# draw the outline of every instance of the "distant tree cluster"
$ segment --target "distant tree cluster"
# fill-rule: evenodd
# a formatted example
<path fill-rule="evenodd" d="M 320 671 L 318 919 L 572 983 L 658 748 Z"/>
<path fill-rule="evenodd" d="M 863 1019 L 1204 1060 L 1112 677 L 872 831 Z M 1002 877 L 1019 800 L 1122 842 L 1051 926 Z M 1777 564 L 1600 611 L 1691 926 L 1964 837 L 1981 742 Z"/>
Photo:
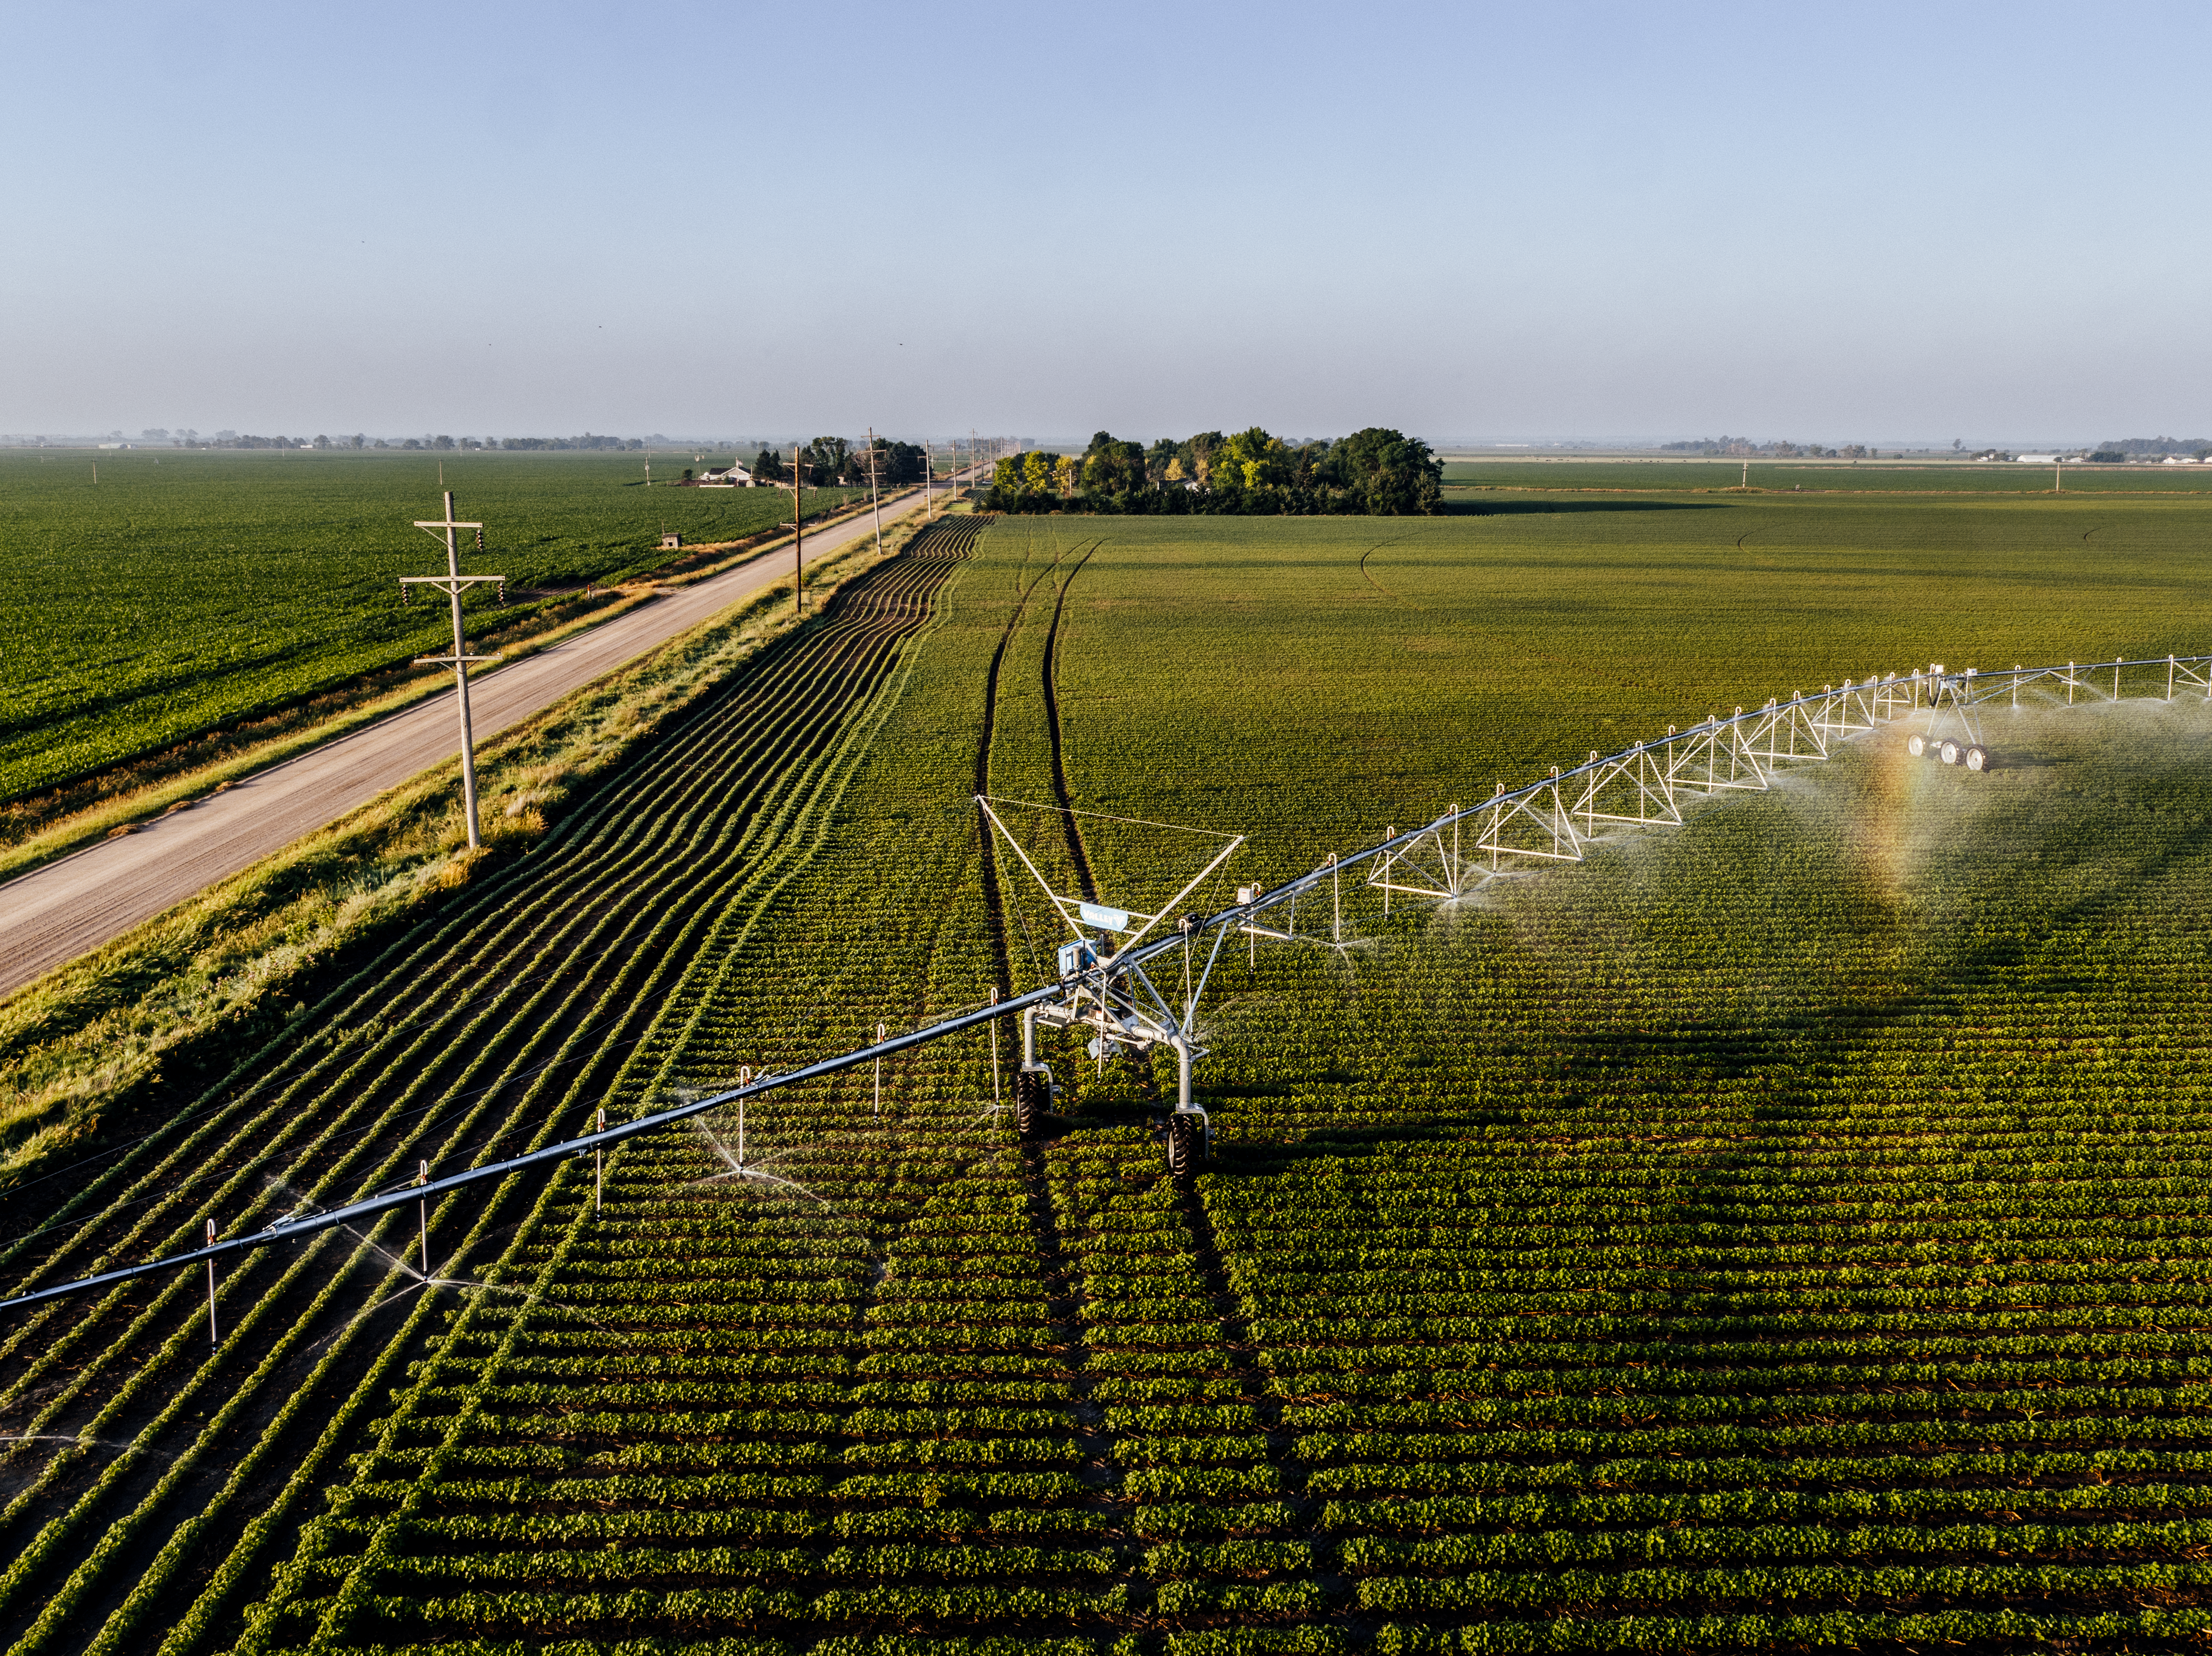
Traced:
<path fill-rule="evenodd" d="M 1681 452 L 1725 458 L 1875 458 L 1875 452 L 1863 445 L 1853 444 L 1838 446 L 1824 446 L 1817 443 L 1800 445 L 1787 440 L 1758 442 L 1746 438 L 1723 436 L 1717 438 L 1671 442 L 1661 445 L 1662 452 Z"/>
<path fill-rule="evenodd" d="M 645 448 L 643 439 L 624 439 L 587 433 L 579 436 L 564 439 L 542 438 L 511 438 L 501 440 L 495 446 L 505 450 L 526 451 L 566 451 L 577 450 L 597 451 L 636 451 Z M 439 445 L 451 447 L 450 440 L 440 439 Z M 413 440 L 402 446 L 416 446 Z"/>
<path fill-rule="evenodd" d="M 919 483 L 925 475 L 926 451 L 920 446 L 878 437 L 856 446 L 840 437 L 820 437 L 794 450 L 788 461 L 778 448 L 762 447 L 750 469 L 757 481 L 787 483 L 796 471 L 802 484 L 810 487 L 866 487 L 872 473 L 879 488 Z"/>
<path fill-rule="evenodd" d="M 1341 439 L 1286 442 L 1256 427 L 1232 435 L 1208 431 L 1180 441 L 1162 439 L 1147 446 L 1099 431 L 1081 456 L 1031 449 L 1000 460 L 983 503 L 987 509 L 1008 513 L 1068 511 L 1113 513 L 1214 513 L 1261 515 L 1419 515 L 1441 511 L 1442 466 L 1425 443 L 1387 428 L 1368 428 Z"/>

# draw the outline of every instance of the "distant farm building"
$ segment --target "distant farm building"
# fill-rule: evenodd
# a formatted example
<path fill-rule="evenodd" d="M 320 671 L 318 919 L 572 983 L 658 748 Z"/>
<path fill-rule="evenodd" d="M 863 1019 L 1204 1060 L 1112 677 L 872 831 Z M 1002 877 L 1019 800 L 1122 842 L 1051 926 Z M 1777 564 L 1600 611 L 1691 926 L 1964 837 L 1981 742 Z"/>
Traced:
<path fill-rule="evenodd" d="M 660 549 L 680 549 L 682 545 L 682 537 L 680 532 L 673 531 L 665 531 L 660 537 Z"/>
<path fill-rule="evenodd" d="M 734 464 L 726 469 L 708 469 L 694 482 L 695 487 L 755 487 L 756 480 L 751 473 L 741 465 Z"/>

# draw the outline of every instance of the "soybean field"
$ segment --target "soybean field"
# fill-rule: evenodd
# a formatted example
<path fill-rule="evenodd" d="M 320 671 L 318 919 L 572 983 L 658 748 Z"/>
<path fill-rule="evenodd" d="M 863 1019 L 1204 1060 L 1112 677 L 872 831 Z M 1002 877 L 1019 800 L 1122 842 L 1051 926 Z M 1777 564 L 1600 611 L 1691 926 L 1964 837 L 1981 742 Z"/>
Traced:
<path fill-rule="evenodd" d="M 994 1653 L 2182 1649 L 2211 1629 L 2207 981 L 2212 979 L 2212 706 L 2181 700 L 2001 713 L 1983 776 L 1904 758 L 1897 731 L 1567 867 L 1448 907 L 1348 890 L 1343 937 L 1232 950 L 1219 968 L 1197 1083 L 1217 1143 L 1194 1180 L 1167 1178 L 1154 1128 L 1173 1071 L 1045 1042 L 1062 1091 L 1043 1139 L 1022 1143 L 994 1105 L 1015 1045 L 982 1031 L 581 1162 L 226 1269 L 212 1346 L 201 1277 L 141 1283 L 0 1330 L 6 1544 L 0 1628 L 15 1651 Z M 974 792 L 1066 805 L 1037 854 L 1103 901 L 1151 886 L 1182 852 L 1139 818 L 1252 835 L 1221 882 L 1279 879 L 1485 791 L 1776 692 L 1942 659 L 1989 667 L 2202 649 L 2193 502 L 1784 502 L 1749 500 L 1409 521 L 1027 519 L 933 530 L 750 667 L 515 858 L 301 1007 L 291 1033 L 15 1234 L 0 1265 L 21 1286 L 240 1229 L 536 1143 L 866 1041 L 1050 975 L 1038 903 L 978 837 Z"/>

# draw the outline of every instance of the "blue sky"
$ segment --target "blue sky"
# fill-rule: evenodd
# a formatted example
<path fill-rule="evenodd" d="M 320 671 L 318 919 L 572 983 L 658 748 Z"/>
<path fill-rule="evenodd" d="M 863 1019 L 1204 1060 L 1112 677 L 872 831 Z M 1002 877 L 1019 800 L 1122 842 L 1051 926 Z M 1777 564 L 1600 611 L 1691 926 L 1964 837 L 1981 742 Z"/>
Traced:
<path fill-rule="evenodd" d="M 1255 422 L 1301 435 L 1386 423 L 1442 439 L 1662 437 L 1726 433 L 1823 442 L 2064 440 L 2212 431 L 2205 71 L 2212 16 L 2201 8 L 1713 6 L 773 8 L 748 5 L 8 5 L 0 131 L 10 161 L 0 271 L 0 432 L 88 432 L 156 426 L 272 432 L 745 434 L 820 430 L 1153 435 Z"/>

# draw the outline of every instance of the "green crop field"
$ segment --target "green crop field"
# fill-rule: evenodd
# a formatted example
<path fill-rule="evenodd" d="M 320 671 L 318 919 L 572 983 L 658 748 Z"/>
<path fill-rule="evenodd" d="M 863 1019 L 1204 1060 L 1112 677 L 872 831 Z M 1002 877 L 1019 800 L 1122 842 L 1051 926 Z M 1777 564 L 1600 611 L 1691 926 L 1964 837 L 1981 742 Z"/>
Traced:
<path fill-rule="evenodd" d="M 1904 758 L 1897 732 L 1450 909 L 1347 889 L 1345 934 L 1224 955 L 1198 1079 L 1217 1154 L 1187 1185 L 1168 1179 L 1151 1126 L 1173 1071 L 1048 1043 L 1061 1119 L 1026 1145 L 994 1113 L 994 1040 L 959 1039 L 753 1105 L 738 1174 L 736 1120 L 631 1142 L 607 1158 L 602 1210 L 590 1162 L 448 1196 L 427 1213 L 438 1284 L 410 1275 L 415 1213 L 225 1265 L 215 1350 L 191 1271 L 0 1326 L 0 1432 L 35 1435 L 0 1458 L 0 1637 L 14 1652 L 687 1651 L 823 1656 L 1868 1649 L 2182 1651 L 2212 1633 L 2212 704 L 2187 699 L 1995 714 L 1984 776 Z M 1134 816 L 1252 835 L 1220 883 L 1279 880 L 1489 789 L 1776 693 L 1908 668 L 2201 652 L 2212 635 L 2195 501 L 1735 499 L 1590 501 L 1427 520 L 1028 518 L 934 531 L 755 664 L 420 926 L 307 985 L 281 1038 L 203 1090 L 179 1087 L 151 1137 L 15 1215 L 0 1282 L 41 1283 L 388 1187 L 632 1114 L 941 1016 L 1049 974 L 1040 905 L 980 849 L 973 790 L 1105 813 L 1045 828 L 1038 853 L 1107 899 L 1149 895 L 1190 849 Z"/>
<path fill-rule="evenodd" d="M 20 797 L 450 643 L 442 611 L 424 597 L 404 606 L 397 577 L 443 569 L 443 547 L 410 524 L 441 517 L 440 466 L 465 518 L 485 523 L 486 552 L 465 547 L 465 571 L 504 573 L 520 589 L 561 588 L 617 579 L 663 564 L 662 531 L 679 531 L 688 543 L 743 537 L 789 516 L 783 491 L 647 488 L 638 454 L 146 451 L 100 452 L 0 451 L 0 802 Z M 677 457 L 661 456 L 656 482 L 681 474 Z M 495 602 L 488 591 L 470 599 L 472 611 Z M 827 507 L 847 492 L 809 494 Z"/>
<path fill-rule="evenodd" d="M 1749 487 L 1769 491 L 2024 494 L 2048 494 L 2053 488 L 2054 468 L 2014 463 L 1922 462 L 1902 464 L 1844 461 L 1810 462 L 1754 458 L 1749 463 Z M 1508 459 L 1449 460 L 1443 473 L 1446 488 L 1583 489 L 1690 492 L 1735 488 L 1745 480 L 1744 462 L 1727 459 Z M 2062 493 L 2212 494 L 2212 465 L 2064 466 Z"/>

